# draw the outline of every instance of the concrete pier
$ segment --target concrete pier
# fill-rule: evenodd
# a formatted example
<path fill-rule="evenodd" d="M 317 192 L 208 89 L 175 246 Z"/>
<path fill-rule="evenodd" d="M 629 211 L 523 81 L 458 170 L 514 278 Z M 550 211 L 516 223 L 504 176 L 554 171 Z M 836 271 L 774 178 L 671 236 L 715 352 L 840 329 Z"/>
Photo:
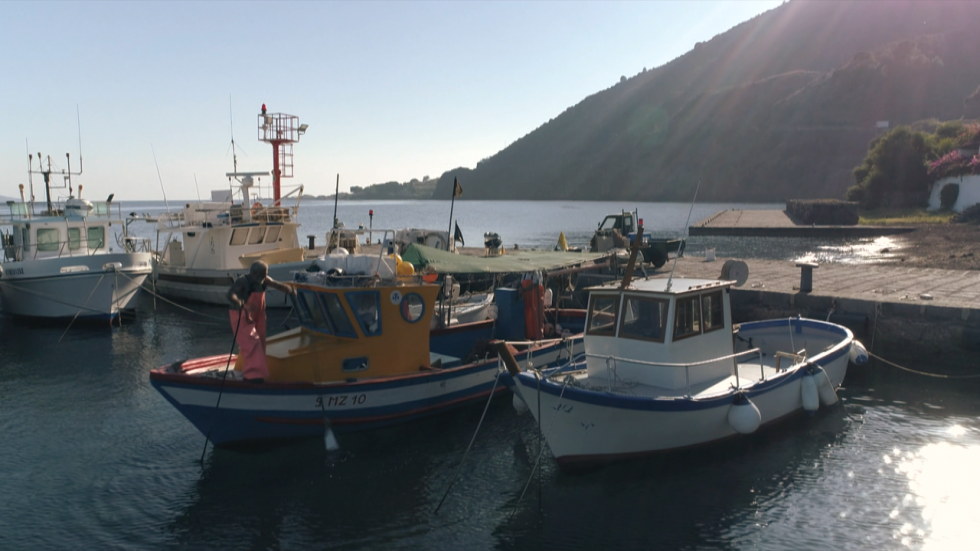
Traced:
<path fill-rule="evenodd" d="M 796 315 L 835 322 L 850 328 L 860 340 L 874 352 L 900 364 L 904 361 L 943 369 L 949 374 L 964 372 L 980 372 L 980 271 L 909 268 L 891 265 L 820 264 L 812 273 L 812 292 L 800 292 L 801 270 L 793 261 L 746 260 L 750 273 L 745 284 L 732 290 L 733 319 L 737 322 Z M 675 277 L 719 278 L 725 258 L 706 263 L 702 258 L 686 257 L 678 259 Z M 648 272 L 653 277 L 665 277 L 670 273 L 671 262 L 654 273 Z"/>
<path fill-rule="evenodd" d="M 914 228 L 890 226 L 832 226 L 798 225 L 782 210 L 733 210 L 719 212 L 689 227 L 689 235 L 694 236 L 718 235 L 733 236 L 813 237 L 872 237 L 912 232 Z"/>

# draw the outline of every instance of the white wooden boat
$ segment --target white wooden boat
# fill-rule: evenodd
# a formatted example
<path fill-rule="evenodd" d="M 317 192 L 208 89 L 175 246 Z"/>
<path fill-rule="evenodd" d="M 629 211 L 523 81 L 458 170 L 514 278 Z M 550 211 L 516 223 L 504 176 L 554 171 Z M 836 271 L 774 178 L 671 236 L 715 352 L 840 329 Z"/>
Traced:
<path fill-rule="evenodd" d="M 145 242 L 127 236 L 119 206 L 109 201 L 97 202 L 71 197 L 62 205 L 50 201 L 47 210 L 36 214 L 33 203 L 8 201 L 9 213 L 0 222 L 11 230 L 3 233 L 3 260 L 0 264 L 0 295 L 4 314 L 40 318 L 112 319 L 122 311 L 132 308 L 140 286 L 152 271 L 152 255 Z M 116 206 L 116 217 L 111 213 Z"/>
<path fill-rule="evenodd" d="M 526 404 L 539 423 L 553 456 L 563 466 L 586 462 L 601 462 L 703 444 L 755 431 L 758 427 L 805 409 L 811 412 L 836 401 L 835 389 L 842 383 L 850 359 L 867 361 L 861 346 L 845 326 L 797 317 L 731 325 L 730 286 L 736 282 L 678 278 L 636 280 L 623 286 L 615 282 L 592 289 L 586 325 L 584 361 L 552 370 L 511 370 L 519 407 Z"/>

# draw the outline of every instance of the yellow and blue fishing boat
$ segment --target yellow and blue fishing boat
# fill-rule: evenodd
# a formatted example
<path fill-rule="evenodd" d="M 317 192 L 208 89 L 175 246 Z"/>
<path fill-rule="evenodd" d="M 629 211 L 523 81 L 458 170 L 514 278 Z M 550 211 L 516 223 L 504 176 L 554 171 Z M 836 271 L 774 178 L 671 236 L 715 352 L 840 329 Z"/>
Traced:
<path fill-rule="evenodd" d="M 430 323 L 440 286 L 435 285 L 401 284 L 340 288 L 298 283 L 293 305 L 302 325 L 269 338 L 265 349 L 270 376 L 261 383 L 248 382 L 241 377 L 242 363 L 235 355 L 220 355 L 178 362 L 151 371 L 151 384 L 216 445 L 289 438 L 323 436 L 329 427 L 338 432 L 371 428 L 407 421 L 485 399 L 492 393 L 505 391 L 505 384 L 496 380 L 500 372 L 494 346 L 489 345 L 496 335 L 512 335 L 507 319 L 523 320 L 522 316 L 504 316 L 500 319 L 454 326 L 430 334 Z M 513 351 L 519 363 L 537 366 L 556 365 L 582 353 L 581 332 L 577 336 L 526 343 Z M 566 327 L 574 323 L 574 315 L 562 316 Z M 584 323 L 584 311 L 577 319 Z"/>

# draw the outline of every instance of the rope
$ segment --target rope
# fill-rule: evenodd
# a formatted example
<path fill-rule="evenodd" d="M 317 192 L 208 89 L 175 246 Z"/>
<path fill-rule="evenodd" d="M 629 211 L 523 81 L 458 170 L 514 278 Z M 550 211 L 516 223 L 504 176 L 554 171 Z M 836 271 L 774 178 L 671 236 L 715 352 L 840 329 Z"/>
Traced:
<path fill-rule="evenodd" d="M 90 308 L 83 305 L 82 306 L 69 302 L 58 299 L 54 296 L 32 290 L 13 284 L 8 281 L 4 281 L 4 285 L 16 290 L 29 294 L 44 298 L 53 302 L 71 307 L 98 313 L 102 313 L 102 311 L 94 308 Z"/>
<path fill-rule="evenodd" d="M 219 388 L 219 392 L 214 410 L 213 410 L 204 446 L 200 460 L 202 467 L 210 438 L 214 425 L 215 418 L 218 411 L 229 369 L 231 358 L 233 353 L 242 319 L 245 313 L 244 308 L 240 312 L 239 318 L 235 330 L 227 360 L 226 367 L 223 374 L 221 384 Z"/>
<path fill-rule="evenodd" d="M 186 311 L 203 317 L 224 322 L 225 318 L 210 315 L 195 311 L 191 309 L 176 303 L 156 293 L 143 285 L 140 285 L 140 288 L 154 296 L 171 305 Z M 123 273 L 123 275 L 132 280 L 129 276 Z"/>
<path fill-rule="evenodd" d="M 868 351 L 868 355 L 876 359 L 894 367 L 915 374 L 924 376 L 945 379 L 967 379 L 980 378 L 980 374 L 966 375 L 947 375 L 925 372 L 919 371 L 904 367 L 881 357 Z"/>
<path fill-rule="evenodd" d="M 466 458 L 474 443 L 476 438 L 494 395 L 501 372 L 502 371 L 498 371 L 494 381 L 494 384 L 476 429 L 472 437 L 461 461 L 446 491 L 433 514 L 437 514 L 459 475 Z"/>
<path fill-rule="evenodd" d="M 515 513 L 527 490 L 533 477 L 539 466 L 540 460 L 543 454 L 543 446 L 539 446 L 539 450 L 530 475 L 525 485 L 521 494 L 518 499 L 510 516 L 512 518 Z M 573 377 L 569 376 L 564 379 L 558 401 L 555 407 L 555 413 L 549 425 L 549 432 L 550 432 L 560 410 L 561 403 L 564 392 L 569 380 Z M 540 407 L 541 401 L 539 395 L 538 406 Z M 540 374 L 538 374 L 539 386 L 540 384 Z M 539 414 L 539 423 L 540 421 L 540 412 Z"/>
<path fill-rule="evenodd" d="M 84 308 L 95 292 L 99 287 L 105 276 L 105 273 L 103 273 L 81 307 Z M 81 313 L 83 309 L 79 309 L 74 316 L 68 326 L 62 334 L 58 342 L 60 343 L 77 318 Z M 110 309 L 110 317 L 111 315 L 111 307 Z"/>

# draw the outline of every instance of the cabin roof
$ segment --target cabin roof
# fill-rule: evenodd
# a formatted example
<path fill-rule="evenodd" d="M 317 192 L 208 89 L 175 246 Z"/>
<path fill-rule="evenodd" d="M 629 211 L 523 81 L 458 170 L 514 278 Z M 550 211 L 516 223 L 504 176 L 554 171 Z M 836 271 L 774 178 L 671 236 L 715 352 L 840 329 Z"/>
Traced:
<path fill-rule="evenodd" d="M 626 291 L 662 293 L 675 295 L 703 289 L 728 287 L 736 283 L 735 281 L 678 277 L 673 278 L 670 291 L 667 291 L 668 277 L 658 277 L 656 278 L 642 278 L 632 280 Z M 607 291 L 618 290 L 621 282 L 616 280 L 591 288 L 597 291 Z"/>

